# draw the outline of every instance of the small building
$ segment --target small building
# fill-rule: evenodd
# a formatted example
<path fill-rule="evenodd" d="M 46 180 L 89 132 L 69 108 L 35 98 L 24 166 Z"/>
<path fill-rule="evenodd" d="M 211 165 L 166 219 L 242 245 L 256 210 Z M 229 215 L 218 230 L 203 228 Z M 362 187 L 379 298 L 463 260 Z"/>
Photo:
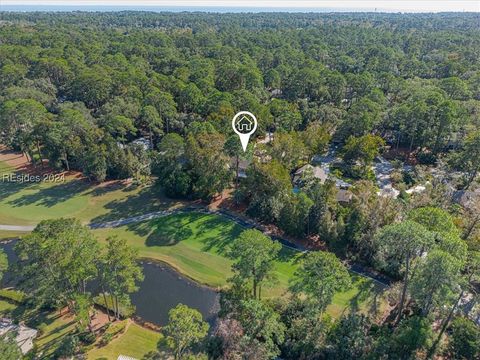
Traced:
<path fill-rule="evenodd" d="M 353 186 L 349 183 L 343 180 L 333 176 L 330 176 L 331 180 L 335 182 L 335 186 L 340 189 L 344 189 L 345 190 Z"/>
<path fill-rule="evenodd" d="M 339 189 L 336 195 L 336 198 L 337 202 L 344 203 L 350 203 L 353 198 L 353 193 L 347 190 L 343 189 Z"/>
<path fill-rule="evenodd" d="M 18 325 L 14 324 L 12 320 L 8 318 L 0 318 L 0 337 L 10 332 L 16 334 L 15 340 L 23 355 L 28 353 L 34 346 L 33 341 L 36 338 L 38 331 L 34 329 L 27 327 L 23 325 Z"/>
<path fill-rule="evenodd" d="M 257 143 L 260 144 L 267 144 L 273 141 L 274 133 L 272 132 L 267 132 L 263 138 L 261 138 L 261 137 L 257 139 Z"/>
<path fill-rule="evenodd" d="M 417 185 L 405 191 L 406 193 L 410 195 L 413 194 L 419 194 L 425 191 L 426 190 L 426 186 L 424 185 Z"/>
<path fill-rule="evenodd" d="M 278 97 L 282 95 L 282 90 L 277 88 L 276 89 L 272 89 L 270 92 L 271 96 L 274 97 Z"/>
<path fill-rule="evenodd" d="M 239 167 L 238 176 L 241 178 L 246 178 L 247 176 L 246 171 L 249 165 L 250 165 L 250 161 L 246 160 L 240 160 L 239 163 Z"/>
<path fill-rule="evenodd" d="M 388 185 L 380 189 L 377 193 L 377 195 L 384 197 L 389 197 L 395 199 L 400 195 L 400 191 L 394 188 L 393 187 L 391 184 Z"/>
<path fill-rule="evenodd" d="M 321 185 L 322 183 L 323 185 L 328 178 L 328 174 L 327 174 L 324 169 L 319 166 L 313 166 L 309 164 L 307 164 L 298 169 L 297 170 L 294 175 L 294 179 L 293 180 L 294 184 L 300 184 L 302 181 L 302 179 L 306 173 L 311 172 L 312 176 L 320 181 Z"/>
<path fill-rule="evenodd" d="M 141 147 L 146 151 L 153 149 L 153 145 L 149 139 L 145 138 L 139 138 L 133 141 L 132 142 L 133 145 L 136 145 Z"/>

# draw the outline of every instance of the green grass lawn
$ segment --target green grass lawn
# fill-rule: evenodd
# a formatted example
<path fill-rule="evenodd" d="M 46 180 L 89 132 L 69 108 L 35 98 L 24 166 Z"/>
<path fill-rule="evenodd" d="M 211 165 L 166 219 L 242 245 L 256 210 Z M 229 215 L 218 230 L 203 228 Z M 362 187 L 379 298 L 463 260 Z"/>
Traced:
<path fill-rule="evenodd" d="M 3 174 L 7 174 L 12 172 L 13 171 L 13 167 L 12 167 L 5 162 L 1 161 L 0 162 L 0 177 Z"/>
<path fill-rule="evenodd" d="M 198 282 L 214 287 L 225 286 L 227 278 L 231 276 L 231 267 L 232 261 L 226 257 L 229 246 L 244 229 L 235 223 L 220 216 L 208 214 L 192 213 L 171 215 L 166 217 L 112 229 L 105 229 L 95 230 L 96 235 L 102 240 L 111 235 L 116 235 L 127 239 L 130 245 L 138 249 L 141 257 L 158 260 L 168 263 L 182 273 Z M 354 285 L 350 290 L 336 295 L 329 311 L 332 315 L 337 316 L 348 307 L 356 307 L 363 309 L 374 306 L 376 301 L 380 302 L 379 298 L 382 288 L 369 279 L 352 274 L 352 278 Z M 294 272 L 298 266 L 298 262 L 302 254 L 284 247 L 274 268 L 279 282 L 272 288 L 263 290 L 266 296 L 279 296 L 285 293 Z"/>
<path fill-rule="evenodd" d="M 10 231 L 6 231 L 0 230 L 0 241 L 12 239 L 15 239 L 28 234 L 29 232 Z"/>
<path fill-rule="evenodd" d="M 53 359 L 53 354 L 60 344 L 63 338 L 67 335 L 75 332 L 75 325 L 73 317 L 64 315 L 60 316 L 58 312 L 40 312 L 31 310 L 4 300 L 0 300 L 0 316 L 13 318 L 17 321 L 25 321 L 28 326 L 38 329 L 41 323 L 43 325 L 43 333 L 35 339 L 35 345 L 42 354 L 41 359 Z M 145 355 L 158 349 L 158 344 L 162 345 L 163 334 L 142 327 L 132 322 L 126 332 L 113 340 L 107 346 L 101 347 L 94 347 L 88 354 L 88 359 L 93 359 L 104 358 L 114 360 L 121 354 L 131 356 L 140 359 Z"/>
<path fill-rule="evenodd" d="M 43 354 L 43 358 L 52 358 L 52 356 L 61 343 L 64 337 L 75 332 L 75 322 L 73 317 L 59 316 L 58 312 L 50 313 L 39 313 L 32 326 L 37 327 L 42 323 L 46 324 L 43 334 L 36 338 L 35 343 L 39 351 Z"/>
<path fill-rule="evenodd" d="M 125 333 L 112 340 L 108 345 L 101 347 L 96 347 L 89 351 L 87 355 L 87 359 L 95 360 L 96 359 L 110 359 L 115 360 L 120 355 L 126 355 L 137 359 L 141 359 L 146 355 L 157 350 L 159 342 L 162 345 L 163 334 L 142 327 L 134 323 L 131 323 Z"/>
<path fill-rule="evenodd" d="M 43 334 L 41 334 L 33 341 L 42 355 L 41 359 L 51 359 L 52 355 L 60 344 L 63 338 L 75 330 L 73 317 L 60 316 L 58 312 L 49 312 L 30 309 L 22 305 L 15 304 L 4 300 L 0 300 L 0 316 L 12 318 L 17 322 L 23 321 L 28 326 L 37 329 L 43 324 Z"/>
<path fill-rule="evenodd" d="M 161 195 L 161 191 L 157 187 L 143 186 L 124 186 L 118 183 L 95 185 L 85 180 L 71 176 L 65 178 L 64 182 L 19 183 L 1 181 L 0 186 L 0 224 L 11 225 L 34 225 L 42 220 L 63 217 L 75 217 L 83 222 L 96 221 L 107 221 L 137 215 L 171 206 L 175 203 Z M 11 169 L 4 163 L 0 163 L 0 181 L 3 173 L 9 173 Z"/>
<path fill-rule="evenodd" d="M 195 213 L 178 214 L 112 229 L 101 229 L 93 231 L 101 240 L 109 236 L 116 235 L 127 239 L 130 245 L 139 249 L 140 257 L 160 260 L 166 262 L 184 274 L 201 283 L 216 287 L 224 286 L 226 278 L 230 275 L 231 260 L 226 258 L 226 247 L 243 229 L 233 222 L 218 216 Z"/>
<path fill-rule="evenodd" d="M 14 304 L 10 302 L 3 300 L 0 299 L 0 314 L 3 315 L 7 314 L 11 312 L 17 308 L 17 305 Z"/>

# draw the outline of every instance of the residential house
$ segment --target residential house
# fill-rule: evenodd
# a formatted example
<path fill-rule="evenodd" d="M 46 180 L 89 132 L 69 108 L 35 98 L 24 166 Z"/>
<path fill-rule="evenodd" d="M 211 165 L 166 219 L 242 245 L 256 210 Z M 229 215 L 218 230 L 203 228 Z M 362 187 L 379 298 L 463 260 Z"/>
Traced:
<path fill-rule="evenodd" d="M 349 203 L 352 201 L 353 197 L 353 193 L 348 190 L 343 189 L 339 189 L 336 195 L 336 200 L 341 203 Z"/>
<path fill-rule="evenodd" d="M 37 337 L 38 331 L 23 325 L 18 325 L 14 324 L 12 319 L 6 318 L 0 318 L 0 337 L 10 332 L 16 334 L 15 340 L 23 355 L 28 353 L 33 347 L 33 340 Z"/>
<path fill-rule="evenodd" d="M 319 180 L 321 184 L 324 184 L 327 179 L 328 179 L 328 175 L 323 168 L 322 168 L 318 166 L 313 166 L 309 164 L 307 164 L 298 169 L 297 170 L 294 175 L 293 183 L 296 185 L 301 186 L 302 180 L 305 175 L 309 172 L 310 172 L 313 177 Z"/>
<path fill-rule="evenodd" d="M 246 178 L 247 176 L 246 171 L 251 162 L 250 160 L 239 159 L 238 162 L 238 177 L 241 178 Z M 229 167 L 234 170 L 236 170 L 237 163 L 237 159 L 235 157 L 231 158 L 231 159 Z"/>

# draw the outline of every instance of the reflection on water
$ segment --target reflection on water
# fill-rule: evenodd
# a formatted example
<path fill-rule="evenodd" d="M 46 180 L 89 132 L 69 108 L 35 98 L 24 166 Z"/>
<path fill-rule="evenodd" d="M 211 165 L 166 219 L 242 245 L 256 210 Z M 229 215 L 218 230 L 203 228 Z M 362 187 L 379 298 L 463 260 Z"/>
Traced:
<path fill-rule="evenodd" d="M 145 279 L 139 286 L 139 291 L 131 295 L 132 302 L 136 309 L 136 315 L 146 321 L 159 325 L 165 325 L 168 321 L 168 311 L 179 303 L 184 304 L 201 312 L 205 320 L 212 325 L 216 317 L 219 308 L 218 297 L 218 293 L 209 288 L 201 286 L 190 280 L 180 275 L 168 265 L 148 262 L 142 263 Z M 0 246 L 7 254 L 10 266 L 14 264 L 17 259 L 13 250 L 15 241 L 11 241 L 6 243 L 1 243 Z M 2 280 L 2 286 L 13 286 L 16 280 L 9 270 Z"/>
<path fill-rule="evenodd" d="M 131 295 L 132 302 L 136 307 L 136 314 L 143 319 L 156 324 L 163 325 L 168 322 L 168 311 L 179 303 L 182 303 L 201 312 L 205 320 L 213 324 L 218 310 L 218 294 L 211 289 L 200 286 L 192 281 L 180 275 L 170 267 L 166 265 L 154 263 L 144 263 L 143 268 L 145 279 L 140 285 L 139 291 Z"/>
<path fill-rule="evenodd" d="M 4 273 L 1 283 L 1 287 L 10 287 L 14 286 L 17 282 L 11 270 L 12 266 L 17 262 L 17 257 L 13 249 L 16 242 L 16 240 L 10 240 L 12 241 L 4 242 L 0 242 L 0 248 L 2 248 L 7 256 L 9 265 L 9 269 Z"/>

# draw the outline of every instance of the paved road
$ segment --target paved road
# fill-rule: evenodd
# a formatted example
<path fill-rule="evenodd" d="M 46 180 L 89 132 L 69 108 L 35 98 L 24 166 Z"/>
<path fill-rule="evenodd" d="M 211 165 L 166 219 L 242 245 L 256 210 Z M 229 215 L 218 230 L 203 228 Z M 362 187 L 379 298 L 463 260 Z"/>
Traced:
<path fill-rule="evenodd" d="M 10 231 L 17 232 L 15 231 L 22 232 L 28 232 L 32 231 L 35 227 L 36 226 L 24 226 L 6 225 L 0 225 L 0 230 Z"/>
<path fill-rule="evenodd" d="M 232 221 L 245 228 L 255 228 L 265 233 L 274 240 L 279 242 L 284 246 L 296 251 L 305 252 L 309 250 L 302 246 L 291 242 L 284 238 L 266 233 L 260 224 L 252 220 L 239 217 L 231 213 L 220 210 L 214 211 L 208 209 L 204 207 L 197 207 L 190 206 L 176 209 L 153 212 L 137 216 L 105 222 L 87 224 L 91 229 L 112 228 L 118 227 L 147 220 L 159 218 L 178 213 L 198 212 L 208 214 L 214 214 L 222 216 Z M 384 286 L 389 286 L 391 282 L 389 278 L 373 272 L 358 264 L 345 263 L 350 271 L 373 280 L 378 283 Z M 28 232 L 33 230 L 35 226 L 26 226 L 0 225 L 0 230 L 24 232 Z"/>

